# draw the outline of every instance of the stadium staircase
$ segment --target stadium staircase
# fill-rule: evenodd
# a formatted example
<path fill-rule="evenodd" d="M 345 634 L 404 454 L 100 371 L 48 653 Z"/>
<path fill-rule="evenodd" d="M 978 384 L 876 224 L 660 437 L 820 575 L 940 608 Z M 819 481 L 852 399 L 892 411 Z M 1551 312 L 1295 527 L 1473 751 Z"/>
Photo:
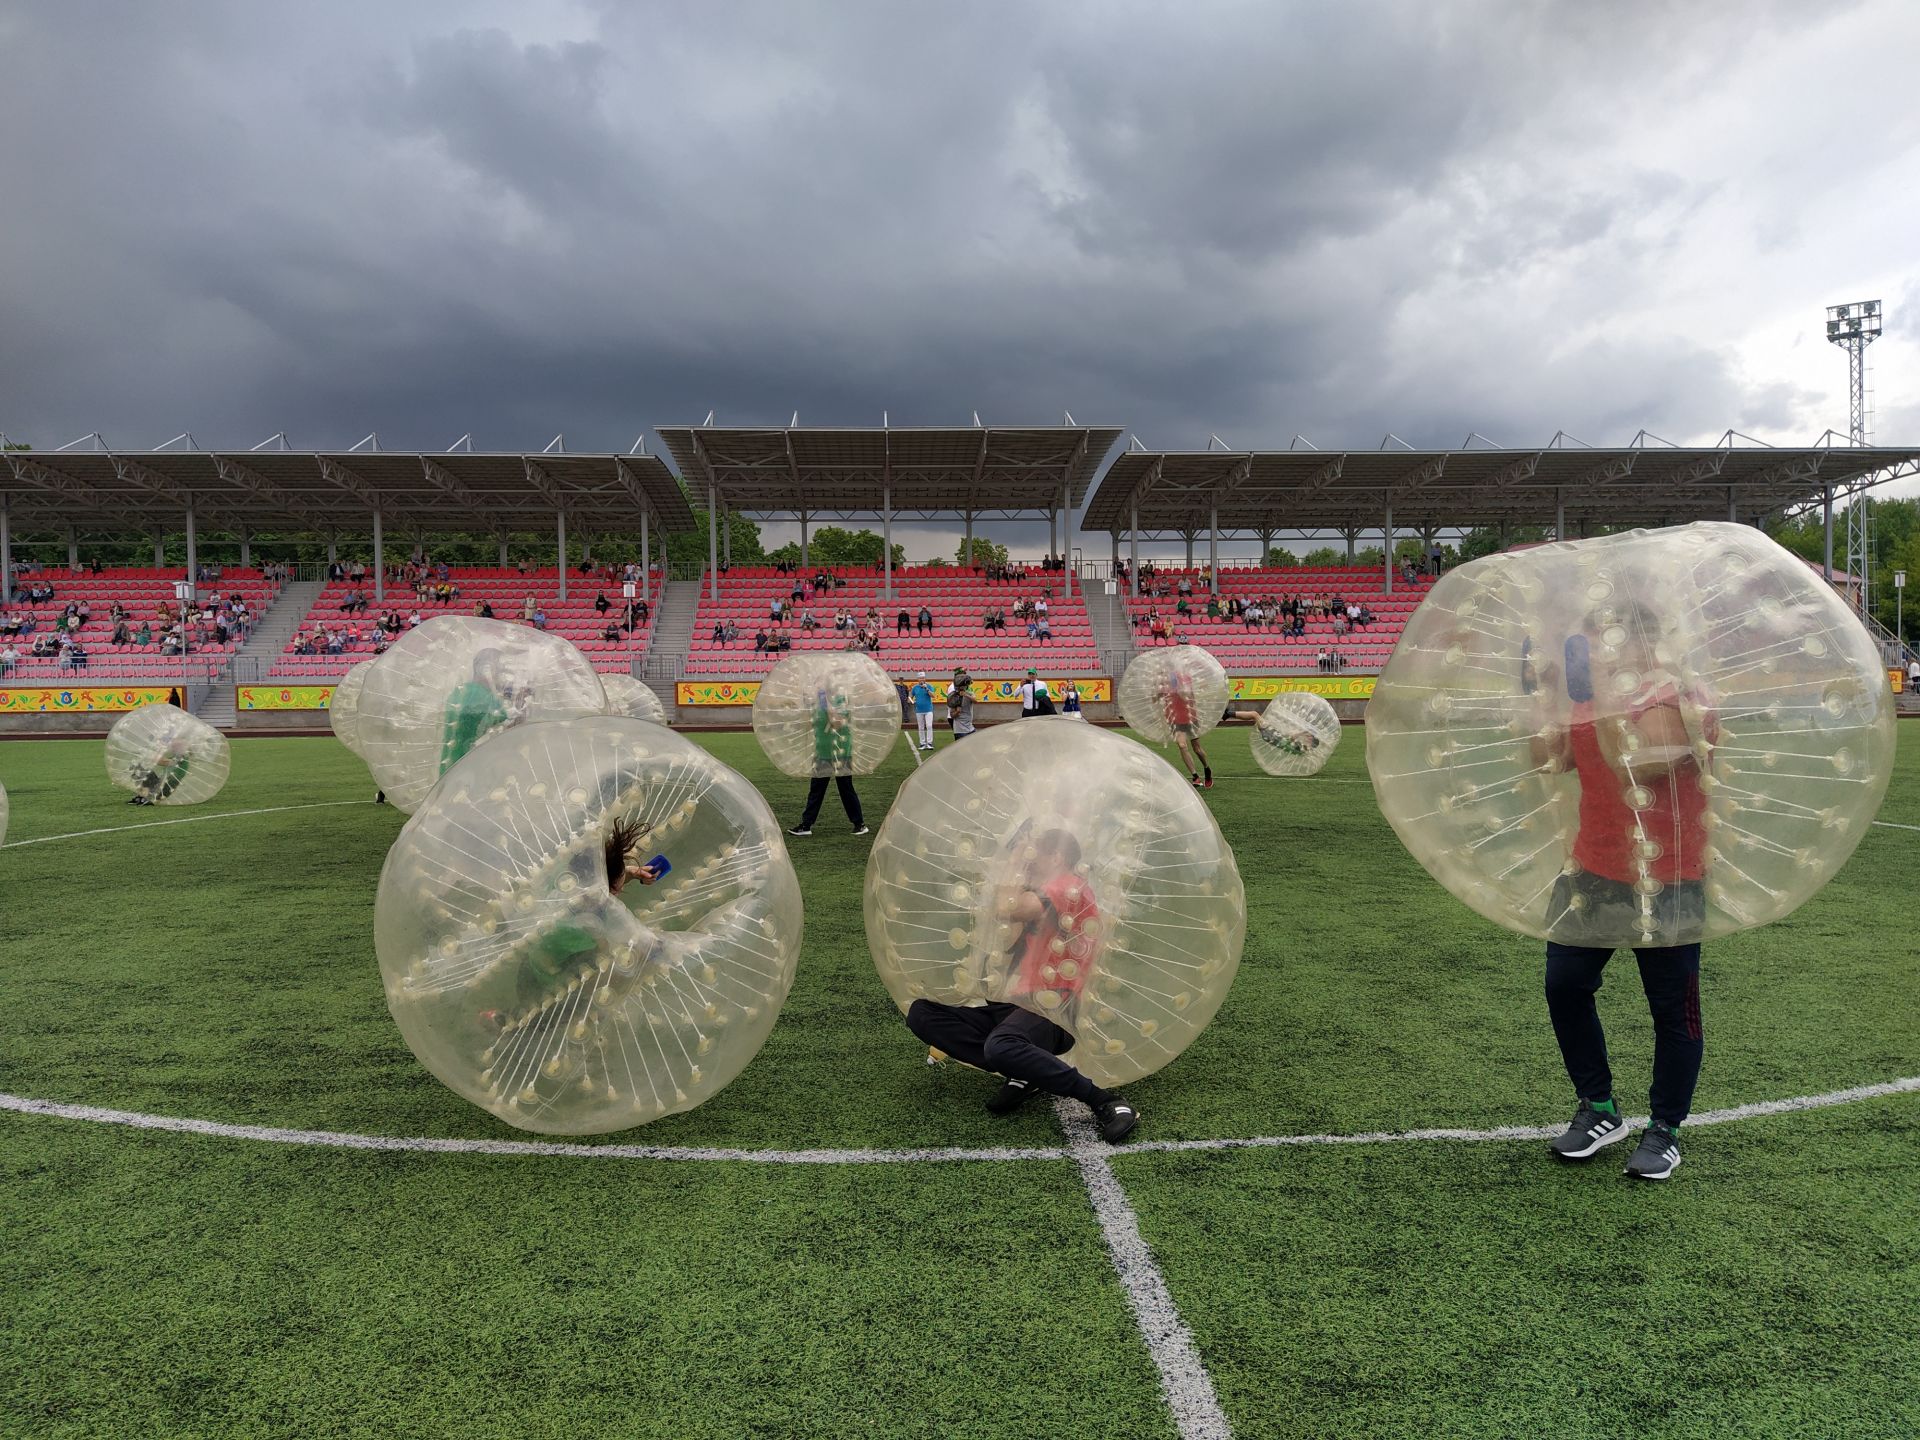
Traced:
<path fill-rule="evenodd" d="M 319 580 L 288 581 L 258 619 L 248 640 L 230 655 L 225 666 L 215 675 L 194 713 L 216 728 L 228 728 L 238 723 L 234 683 L 265 672 L 274 658 L 284 651 L 292 635 L 301 625 L 326 586 Z"/>
<path fill-rule="evenodd" d="M 1117 681 L 1137 649 L 1128 612 L 1124 602 L 1114 591 L 1113 581 L 1085 581 L 1085 603 L 1094 638 L 1104 670 Z"/>
<path fill-rule="evenodd" d="M 669 581 L 662 586 L 655 613 L 652 642 L 642 664 L 640 677 L 661 698 L 671 715 L 675 697 L 675 685 L 684 673 L 702 593 L 702 581 Z"/>

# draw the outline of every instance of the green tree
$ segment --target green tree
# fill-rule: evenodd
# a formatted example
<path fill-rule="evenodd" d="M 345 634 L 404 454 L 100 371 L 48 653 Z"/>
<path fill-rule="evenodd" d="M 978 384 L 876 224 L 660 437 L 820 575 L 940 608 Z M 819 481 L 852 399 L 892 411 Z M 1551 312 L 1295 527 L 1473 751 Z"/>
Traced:
<path fill-rule="evenodd" d="M 1010 555 L 1006 546 L 976 535 L 972 540 L 972 565 L 983 568 L 992 565 L 1006 565 Z M 964 535 L 957 545 L 955 553 L 957 563 L 964 566 L 969 564 L 967 553 L 968 543 Z"/>
<path fill-rule="evenodd" d="M 1267 568 L 1290 568 L 1299 566 L 1302 562 L 1300 557 L 1284 547 L 1274 546 L 1267 551 L 1264 563 Z"/>
<path fill-rule="evenodd" d="M 737 512 L 727 514 L 727 530 L 719 536 L 718 553 L 724 558 L 728 552 L 726 541 L 730 534 L 732 563 L 738 565 L 766 563 L 769 558 L 764 549 L 758 524 Z M 705 565 L 709 555 L 709 514 L 703 506 L 693 505 L 689 495 L 695 526 L 694 532 L 669 537 L 668 555 L 675 565 Z"/>
<path fill-rule="evenodd" d="M 1313 568 L 1324 568 L 1342 566 L 1348 562 L 1344 550 L 1329 546 L 1322 546 L 1309 551 L 1300 559 L 1300 564 Z"/>
<path fill-rule="evenodd" d="M 811 532 L 808 550 L 807 564 L 830 568 L 860 566 L 878 567 L 882 564 L 883 538 L 871 530 L 850 531 L 834 526 L 826 526 Z M 774 562 L 785 561 L 800 562 L 800 550 L 796 541 L 778 548 L 767 559 Z M 894 544 L 893 560 L 896 567 L 905 565 L 904 546 Z M 735 559 L 739 559 L 738 541 L 736 536 Z"/>

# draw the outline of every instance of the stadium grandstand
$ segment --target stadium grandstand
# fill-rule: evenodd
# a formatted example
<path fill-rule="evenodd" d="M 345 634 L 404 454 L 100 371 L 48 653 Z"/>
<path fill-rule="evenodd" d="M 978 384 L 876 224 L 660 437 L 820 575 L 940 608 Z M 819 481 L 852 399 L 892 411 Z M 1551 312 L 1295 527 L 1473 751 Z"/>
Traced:
<path fill-rule="evenodd" d="M 1143 647 L 1188 641 L 1216 652 L 1246 700 L 1306 687 L 1358 706 L 1426 588 L 1440 540 L 1473 527 L 1547 527 L 1556 535 L 1711 518 L 1755 522 L 1824 505 L 1830 529 L 1833 499 L 1920 470 L 1920 450 L 1835 444 L 1775 448 L 1729 432 L 1713 447 L 1672 447 L 1644 433 L 1618 448 L 1591 447 L 1563 434 L 1540 448 L 1504 449 L 1474 436 L 1456 450 L 1415 450 L 1390 436 L 1373 450 L 1248 450 L 1156 451 L 1071 418 L 1042 427 L 657 427 L 673 466 L 638 443 L 630 453 L 382 452 L 372 438 L 346 450 L 293 451 L 282 437 L 251 451 L 200 451 L 187 436 L 155 451 L 117 452 L 96 435 L 59 451 L 5 450 L 0 480 L 0 724 L 31 729 L 53 716 L 125 709 L 174 687 L 215 724 L 321 724 L 333 683 L 402 628 L 444 612 L 538 623 L 580 645 L 600 671 L 641 675 L 690 723 L 735 721 L 765 672 L 789 651 L 864 645 L 897 677 L 967 668 L 1001 700 L 1029 669 L 1082 681 L 1096 715 L 1131 656 Z M 951 523 L 969 555 L 977 522 L 1046 521 L 1047 561 L 1004 568 L 895 565 L 892 526 L 900 518 Z M 872 567 L 816 566 L 808 539 L 818 521 L 876 518 L 882 563 Z M 731 563 L 728 516 L 798 523 L 798 564 Z M 82 554 L 80 536 L 154 539 L 153 566 L 106 568 Z M 445 566 L 432 557 L 434 535 L 497 534 L 497 565 Z M 253 535 L 324 539 L 329 563 L 295 568 L 253 550 Z M 1276 543 L 1341 538 L 1347 564 L 1271 565 Z M 671 574 L 665 540 L 696 531 L 695 504 L 706 510 L 706 563 Z M 591 560 L 592 542 L 636 536 L 650 564 L 613 567 Z M 551 528 L 551 564 L 510 556 L 508 537 Z M 203 565 L 199 537 L 217 532 L 239 565 Z M 1184 542 L 1181 564 L 1142 559 L 1140 546 Z M 1257 559 L 1222 560 L 1221 545 L 1258 541 Z M 186 565 L 167 567 L 163 542 L 184 535 Z M 1075 536 L 1105 533 L 1109 555 L 1087 556 Z M 34 557 L 14 554 L 21 533 L 42 538 Z M 1377 540 L 1382 560 L 1361 566 L 1357 546 Z M 43 540 L 65 534 L 65 565 Z"/>

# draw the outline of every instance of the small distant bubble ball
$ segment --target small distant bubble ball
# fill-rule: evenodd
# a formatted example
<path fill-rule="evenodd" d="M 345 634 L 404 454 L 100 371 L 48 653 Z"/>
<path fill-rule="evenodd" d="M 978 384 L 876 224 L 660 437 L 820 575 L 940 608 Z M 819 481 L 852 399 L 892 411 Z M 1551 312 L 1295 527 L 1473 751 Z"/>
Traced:
<path fill-rule="evenodd" d="M 1306 777 L 1317 773 L 1327 765 L 1342 735 L 1341 722 L 1329 700 L 1309 692 L 1285 692 L 1273 698 L 1252 731 L 1250 743 L 1254 760 L 1266 773 L 1280 777 Z"/>
<path fill-rule="evenodd" d="M 802 938 L 802 897 L 778 824 L 760 795 L 742 776 L 669 729 L 624 717 L 597 717 L 526 725 L 477 749 L 454 767 L 402 830 L 383 868 L 374 911 L 376 947 L 391 1014 L 421 1064 L 462 1097 L 518 1128 L 553 1134 L 597 1134 L 634 1127 L 702 1104 L 732 1081 L 757 1053 L 774 1024 L 793 980 Z M 614 862 L 622 871 L 667 863 L 659 878 L 628 877 L 615 891 L 607 849 L 617 823 L 632 823 L 641 833 Z"/>
<path fill-rule="evenodd" d="M 1441 578 L 1413 615 L 1374 691 L 1366 716 L 1369 767 L 1381 808 L 1405 845 L 1443 886 L 1483 916 L 1528 935 L 1593 947 L 1674 946 L 1780 920 L 1817 892 L 1851 855 L 1877 810 L 1889 780 L 1896 738 L 1890 682 L 1866 629 L 1816 571 L 1753 528 L 1727 523 L 1701 524 L 1546 545 L 1474 561 Z"/>
<path fill-rule="evenodd" d="M 789 776 L 864 775 L 876 769 L 889 754 L 902 729 L 901 705 L 894 682 L 872 657 L 855 651 L 794 654 L 778 662 L 761 684 L 752 705 L 752 730 L 766 756 L 781 771 Z"/>
<path fill-rule="evenodd" d="M 111 727 L 105 743 L 105 768 L 112 783 L 155 805 L 192 805 L 212 799 L 225 784 L 230 770 L 229 741 L 217 729 L 178 707 L 164 703 L 147 705 L 126 714 Z"/>
<path fill-rule="evenodd" d="M 440 616 L 404 633 L 371 667 L 358 693 L 352 730 L 361 755 L 387 800 L 405 814 L 415 810 L 446 771 L 493 734 L 522 724 L 605 713 L 605 692 L 587 657 L 566 639 L 530 626 L 474 617 Z"/>
<path fill-rule="evenodd" d="M 1117 699 L 1126 724 L 1140 735 L 1158 744 L 1172 744 L 1179 734 L 1198 739 L 1220 723 L 1232 688 L 1224 667 L 1208 650 L 1186 644 L 1169 648 L 1151 649 L 1131 658 L 1122 676 Z"/>
<path fill-rule="evenodd" d="M 357 725 L 359 696 L 374 662 L 370 660 L 353 665 L 334 688 L 329 701 L 329 722 L 335 736 L 352 752 L 358 753 Z"/>
<path fill-rule="evenodd" d="M 1153 751 L 1117 733 L 1079 724 L 1004 724 L 937 753 L 903 786 L 874 844 L 865 881 L 865 923 L 872 957 L 893 1001 L 903 1012 L 918 998 L 963 1005 L 1008 1002 L 1040 1014 L 1069 1032 L 1076 1042 L 1065 1058 L 1100 1085 L 1120 1085 L 1162 1069 L 1190 1045 L 1220 1008 L 1238 968 L 1245 931 L 1245 897 L 1234 857 L 1207 805 L 1189 783 Z M 1042 902 L 1038 920 L 1016 918 L 1032 897 Z"/>
<path fill-rule="evenodd" d="M 664 706 L 653 690 L 629 675 L 615 673 L 602 675 L 601 680 L 606 696 L 606 714 L 621 715 L 662 725 L 667 723 Z"/>

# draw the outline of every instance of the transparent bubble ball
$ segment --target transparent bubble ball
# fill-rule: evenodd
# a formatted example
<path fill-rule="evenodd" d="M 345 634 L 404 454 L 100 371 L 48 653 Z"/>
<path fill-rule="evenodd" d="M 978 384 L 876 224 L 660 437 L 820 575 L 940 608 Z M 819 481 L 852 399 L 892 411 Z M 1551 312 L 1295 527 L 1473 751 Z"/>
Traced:
<path fill-rule="evenodd" d="M 212 799 L 226 783 L 230 768 L 229 741 L 217 729 L 178 707 L 164 703 L 147 705 L 126 714 L 111 727 L 105 742 L 105 768 L 111 783 L 159 805 L 194 805 Z"/>
<path fill-rule="evenodd" d="M 440 615 L 405 633 L 373 664 L 358 695 L 353 730 L 360 753 L 389 802 L 406 814 L 416 809 L 445 771 L 492 734 L 521 724 L 605 713 L 605 692 L 586 655 L 564 638 L 524 625 L 472 617 Z"/>
<path fill-rule="evenodd" d="M 1895 740 L 1893 695 L 1874 645 L 1860 621 L 1808 565 L 1753 528 L 1720 522 L 1551 544 L 1474 561 L 1441 578 L 1409 621 L 1366 710 L 1368 763 L 1381 808 L 1407 848 L 1451 892 L 1483 916 L 1525 934 L 1598 947 L 1685 944 L 1781 919 L 1817 892 L 1852 853 L 1876 813 L 1890 776 Z"/>
<path fill-rule="evenodd" d="M 1320 695 L 1303 692 L 1283 692 L 1271 701 L 1251 733 L 1250 744 L 1254 760 L 1268 774 L 1281 777 L 1302 777 L 1316 774 L 1327 765 L 1341 738 L 1342 725 L 1331 703 Z"/>
<path fill-rule="evenodd" d="M 390 1009 L 409 1047 L 428 1070 L 460 1095 L 515 1127 L 551 1134 L 589 1134 L 630 1128 L 699 1105 L 734 1080 L 764 1044 L 791 986 L 801 945 L 803 903 L 778 824 L 757 791 L 741 775 L 665 727 L 620 716 L 527 724 L 474 750 L 456 765 L 403 828 L 382 870 L 376 902 L 376 947 Z M 647 828 L 626 856 L 636 866 L 663 855 L 671 868 L 653 884 L 631 878 L 616 895 L 609 882 L 606 849 L 615 822 L 625 818 Z"/>
<path fill-rule="evenodd" d="M 357 725 L 359 696 L 374 662 L 369 660 L 360 662 L 351 667 L 333 690 L 329 703 L 329 723 L 334 734 L 351 752 L 358 753 Z"/>
<path fill-rule="evenodd" d="M 1177 731 L 1198 738 L 1214 728 L 1221 720 L 1232 689 L 1224 667 L 1209 651 L 1189 645 L 1147 650 L 1134 656 L 1127 664 L 1118 689 L 1118 703 L 1126 725 L 1156 744 L 1173 743 Z"/>
<path fill-rule="evenodd" d="M 600 676 L 606 699 L 606 713 L 665 725 L 667 721 L 663 704 L 653 690 L 630 675 L 615 673 Z"/>
<path fill-rule="evenodd" d="M 886 759 L 902 730 L 902 712 L 895 684 L 880 665 L 865 653 L 847 651 L 792 654 L 775 665 L 757 691 L 752 708 L 753 732 L 766 756 L 780 771 L 793 777 L 870 774 Z"/>
<path fill-rule="evenodd" d="M 1200 794 L 1157 754 L 1121 734 L 1085 725 L 1024 723 L 999 726 L 935 753 L 903 787 L 876 839 L 867 870 L 864 903 L 869 950 L 889 994 L 903 1013 L 917 998 L 964 1006 L 1004 1000 L 1051 1019 L 1076 1038 L 1065 1058 L 1100 1085 L 1120 1085 L 1162 1069 L 1192 1043 L 1218 1010 L 1237 972 L 1245 931 L 1245 896 L 1233 854 Z M 1047 900 L 1055 918 L 1027 926 L 1003 913 L 1029 890 Z"/>

